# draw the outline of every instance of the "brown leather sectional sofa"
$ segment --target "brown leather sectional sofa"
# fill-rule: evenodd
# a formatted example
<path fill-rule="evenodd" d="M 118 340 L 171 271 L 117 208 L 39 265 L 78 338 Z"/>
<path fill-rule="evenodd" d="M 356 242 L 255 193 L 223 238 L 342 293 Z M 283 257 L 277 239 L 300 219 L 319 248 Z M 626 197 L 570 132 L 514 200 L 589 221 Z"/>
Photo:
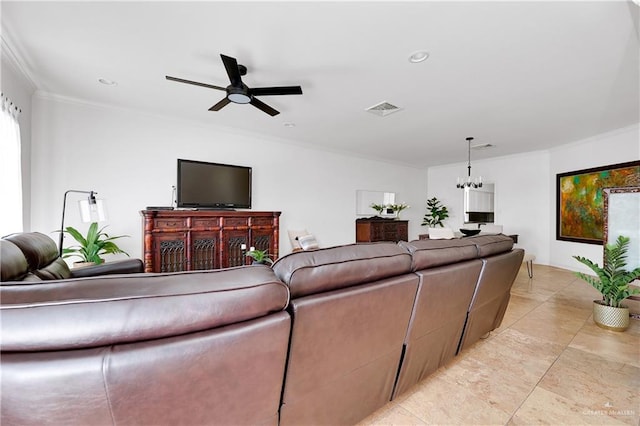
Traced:
<path fill-rule="evenodd" d="M 254 266 L 202 272 L 118 275 L 39 282 L 3 282 L 0 288 L 1 341 L 1 424 L 126 424 L 251 425 L 354 424 L 402 393 L 499 325 L 508 303 L 510 288 L 522 262 L 523 250 L 512 248 L 512 240 L 502 234 L 451 240 L 422 240 L 414 242 L 359 244 L 289 254 L 278 260 L 272 267 Z"/>

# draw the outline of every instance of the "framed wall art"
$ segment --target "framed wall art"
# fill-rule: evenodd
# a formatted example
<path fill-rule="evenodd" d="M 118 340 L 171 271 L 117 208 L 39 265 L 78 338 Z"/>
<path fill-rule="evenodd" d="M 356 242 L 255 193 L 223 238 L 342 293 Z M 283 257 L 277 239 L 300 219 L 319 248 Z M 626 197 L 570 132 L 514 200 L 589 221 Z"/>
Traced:
<path fill-rule="evenodd" d="M 640 185 L 640 160 L 618 164 L 557 174 L 556 185 L 557 209 L 556 226 L 556 239 L 560 240 L 602 245 L 604 239 L 604 188 L 615 188 L 636 186 Z"/>

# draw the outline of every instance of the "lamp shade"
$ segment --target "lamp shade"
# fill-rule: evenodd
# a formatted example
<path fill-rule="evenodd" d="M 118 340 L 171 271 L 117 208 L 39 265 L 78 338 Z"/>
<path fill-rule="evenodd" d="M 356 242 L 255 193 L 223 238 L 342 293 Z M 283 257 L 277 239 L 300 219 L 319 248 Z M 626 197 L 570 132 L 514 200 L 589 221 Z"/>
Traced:
<path fill-rule="evenodd" d="M 104 200 L 100 199 L 92 199 L 88 198 L 79 201 L 80 213 L 82 222 L 88 223 L 91 222 L 101 222 L 107 220 L 106 207 Z"/>

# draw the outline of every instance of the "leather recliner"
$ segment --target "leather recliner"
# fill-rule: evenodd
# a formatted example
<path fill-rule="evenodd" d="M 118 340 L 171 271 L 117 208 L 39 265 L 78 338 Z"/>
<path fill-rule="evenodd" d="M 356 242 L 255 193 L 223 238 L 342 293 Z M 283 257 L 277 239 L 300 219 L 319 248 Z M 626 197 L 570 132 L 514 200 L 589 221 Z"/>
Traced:
<path fill-rule="evenodd" d="M 0 240 L 0 282 L 19 281 L 34 281 L 53 280 L 115 274 L 144 272 L 143 264 L 140 259 L 128 259 L 104 263 L 99 265 L 80 268 L 70 269 L 64 260 L 59 257 L 58 249 L 54 241 L 46 235 L 38 232 L 30 232 L 26 233 L 18 233 L 7 236 Z"/>

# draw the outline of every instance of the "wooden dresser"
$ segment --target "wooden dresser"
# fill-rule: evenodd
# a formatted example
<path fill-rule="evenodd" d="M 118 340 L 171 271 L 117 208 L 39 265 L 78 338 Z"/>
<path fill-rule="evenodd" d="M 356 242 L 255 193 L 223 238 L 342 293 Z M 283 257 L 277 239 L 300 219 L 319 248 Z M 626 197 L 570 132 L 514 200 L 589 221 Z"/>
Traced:
<path fill-rule="evenodd" d="M 277 259 L 279 252 L 279 212 L 237 211 L 144 210 L 141 213 L 143 220 L 144 250 L 144 262 L 145 272 L 165 272 L 216 269 L 243 265 L 251 262 L 244 254 L 252 247 L 268 252 L 270 258 Z"/>
<path fill-rule="evenodd" d="M 356 219 L 356 242 L 367 242 L 390 241 L 396 242 L 401 241 L 408 241 L 408 220 L 400 220 L 377 218 L 368 218 L 366 219 Z"/>

